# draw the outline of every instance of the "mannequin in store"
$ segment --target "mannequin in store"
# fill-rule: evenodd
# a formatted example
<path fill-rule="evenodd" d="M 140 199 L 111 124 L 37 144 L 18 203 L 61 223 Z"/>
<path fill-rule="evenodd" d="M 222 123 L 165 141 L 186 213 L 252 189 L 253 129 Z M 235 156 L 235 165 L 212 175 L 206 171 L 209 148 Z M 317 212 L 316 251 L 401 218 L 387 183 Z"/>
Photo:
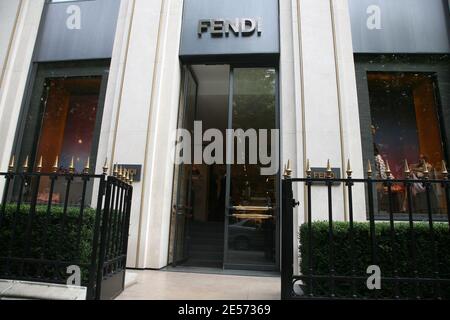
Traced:
<path fill-rule="evenodd" d="M 374 143 L 374 152 L 375 162 L 377 173 L 377 178 L 382 179 L 386 179 L 388 178 L 386 172 L 387 166 L 386 168 L 386 163 L 379 150 L 378 146 Z"/>
<path fill-rule="evenodd" d="M 415 183 L 412 188 L 414 210 L 416 213 L 420 213 L 424 214 L 428 213 L 428 206 L 427 201 L 426 190 L 424 186 L 419 183 Z M 426 177 L 426 170 L 428 171 L 430 180 L 435 178 L 433 175 L 435 171 L 432 164 L 428 160 L 428 156 L 421 154 L 417 163 L 410 166 L 413 175 L 413 179 L 422 179 Z M 430 206 L 433 213 L 437 213 L 438 203 L 437 196 L 433 186 L 430 189 Z"/>
<path fill-rule="evenodd" d="M 374 158 L 376 170 L 376 178 L 385 180 L 388 178 L 386 172 L 387 167 L 384 159 L 381 154 L 379 145 L 375 141 L 375 136 L 377 132 L 377 128 L 373 125 L 371 126 L 373 141 Z M 378 212 L 387 212 L 388 208 L 388 197 L 385 197 L 386 192 L 383 183 L 376 183 L 377 196 L 378 200 Z"/>
<path fill-rule="evenodd" d="M 373 125 L 371 127 L 372 132 L 374 153 L 375 162 L 377 173 L 377 178 L 382 179 L 386 179 L 388 178 L 386 174 L 386 163 L 382 155 L 381 154 L 379 145 L 375 142 L 375 136 L 377 132 L 377 128 Z"/>
<path fill-rule="evenodd" d="M 426 168 L 430 174 L 431 173 L 433 172 L 433 168 L 432 164 L 428 162 L 428 157 L 425 155 L 421 154 L 417 163 L 412 165 L 411 164 L 411 169 L 416 175 L 419 179 L 424 177 L 424 174 Z"/>

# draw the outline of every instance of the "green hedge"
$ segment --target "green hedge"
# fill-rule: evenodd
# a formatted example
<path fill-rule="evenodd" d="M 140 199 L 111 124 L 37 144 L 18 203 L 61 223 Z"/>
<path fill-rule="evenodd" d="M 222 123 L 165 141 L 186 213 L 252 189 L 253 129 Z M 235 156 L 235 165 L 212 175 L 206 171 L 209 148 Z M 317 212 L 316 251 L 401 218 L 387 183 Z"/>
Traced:
<path fill-rule="evenodd" d="M 334 236 L 335 268 L 337 276 L 350 276 L 352 272 L 352 253 L 355 258 L 356 275 L 368 278 L 366 271 L 368 266 L 372 265 L 371 256 L 370 227 L 369 223 L 354 223 L 354 241 L 353 246 L 350 240 L 349 223 L 337 222 L 334 225 Z M 394 277 L 394 255 L 397 261 L 398 277 L 413 277 L 410 244 L 411 235 L 408 223 L 395 223 L 395 248 L 392 247 L 390 225 L 389 223 L 376 223 L 376 231 L 378 263 L 382 272 L 382 277 Z M 318 222 L 312 224 L 312 260 L 315 275 L 330 275 L 329 252 L 329 222 Z M 425 278 L 433 278 L 433 272 L 432 245 L 430 241 L 430 232 L 428 223 L 419 222 L 414 225 L 416 244 L 418 276 Z M 448 223 L 434 223 L 435 239 L 439 264 L 439 273 L 441 278 L 450 279 L 450 234 Z M 357 280 L 356 285 L 357 296 L 361 298 L 395 298 L 394 284 L 387 281 L 382 281 L 382 290 L 369 291 L 365 281 Z M 305 224 L 300 227 L 300 266 L 303 275 L 308 275 L 310 254 L 308 254 L 309 238 L 308 226 Z M 314 282 L 313 293 L 317 296 L 329 296 L 331 292 L 329 279 L 321 279 Z M 352 281 L 336 281 L 336 295 L 343 298 L 352 297 Z M 401 282 L 399 286 L 401 298 L 415 298 L 416 286 L 412 283 Z M 422 298 L 436 298 L 432 284 L 419 285 L 420 294 Z M 441 294 L 445 299 L 450 299 L 450 285 L 441 285 Z M 303 286 L 304 293 L 309 293 L 311 289 L 306 281 Z"/>
<path fill-rule="evenodd" d="M 0 257 L 29 258 L 35 259 L 56 260 L 67 262 L 79 262 L 83 275 L 83 282 L 87 282 L 87 267 L 82 265 L 87 265 L 91 262 L 92 246 L 96 211 L 86 207 L 84 211 L 79 254 L 77 250 L 78 227 L 80 211 L 80 207 L 70 207 L 67 211 L 63 236 L 61 238 L 61 219 L 63 215 L 63 208 L 59 206 L 53 206 L 47 218 L 47 206 L 37 206 L 33 221 L 30 247 L 26 249 L 26 235 L 27 225 L 30 209 L 30 205 L 22 205 L 17 213 L 17 205 L 7 205 L 0 229 Z M 7 263 L 3 260 L 0 266 L 0 278 L 4 276 L 30 279 L 30 278 L 41 277 L 63 281 L 67 279 L 66 266 L 58 266 L 51 264 L 38 265 L 33 263 L 27 263 L 23 264 L 19 262 Z M 17 214 L 15 239 L 10 253 L 9 248 L 13 231 L 13 222 Z M 47 229 L 47 240 L 44 245 L 45 231 Z"/>

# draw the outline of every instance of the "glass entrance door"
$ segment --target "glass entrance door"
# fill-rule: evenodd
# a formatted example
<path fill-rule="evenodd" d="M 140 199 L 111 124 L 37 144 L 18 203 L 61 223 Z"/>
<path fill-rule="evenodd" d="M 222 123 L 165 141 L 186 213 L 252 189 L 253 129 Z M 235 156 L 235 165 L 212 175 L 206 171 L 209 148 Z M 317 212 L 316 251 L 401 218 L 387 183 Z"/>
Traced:
<path fill-rule="evenodd" d="M 190 164 L 183 163 L 176 164 L 175 171 L 174 198 L 175 199 L 172 211 L 172 215 L 173 235 L 172 233 L 173 241 L 172 264 L 175 266 L 189 260 L 189 227 L 192 214 L 192 184 L 193 166 Z M 186 130 L 190 132 L 193 137 L 194 133 L 194 121 L 196 117 L 196 111 L 198 84 L 190 69 L 191 68 L 185 67 L 185 77 L 183 102 L 183 106 L 180 111 L 179 118 L 179 123 L 178 127 Z"/>
<path fill-rule="evenodd" d="M 272 141 L 273 130 L 278 128 L 277 109 L 277 71 L 273 68 L 233 68 L 228 65 L 194 65 L 185 68 L 185 77 L 182 94 L 178 128 L 189 134 L 191 150 L 203 149 L 205 155 L 214 146 L 215 162 L 208 161 L 184 163 L 186 157 L 177 149 L 177 157 L 183 158 L 180 164 L 175 164 L 175 170 L 169 262 L 172 266 L 182 265 L 186 266 L 252 270 L 277 270 L 279 253 L 278 206 L 279 175 L 277 163 L 271 163 L 275 172 L 268 173 L 262 169 L 268 169 L 267 158 L 274 159 L 274 153 L 278 154 L 278 133 Z M 254 137 L 249 139 L 237 135 L 233 140 L 227 134 L 232 131 L 248 134 L 254 133 Z M 221 137 L 205 138 L 211 130 Z M 185 137 L 179 137 L 177 145 L 181 144 Z M 202 143 L 197 139 L 200 135 L 204 137 Z M 196 132 L 200 126 L 203 132 Z M 223 158 L 219 159 L 219 154 L 224 154 Z M 268 157 L 260 158 L 262 153 Z"/>
<path fill-rule="evenodd" d="M 277 73 L 275 68 L 235 68 L 231 70 L 230 82 L 229 128 L 257 134 L 258 141 L 253 141 L 247 136 L 228 139 L 227 155 L 234 154 L 232 164 L 228 163 L 227 168 L 227 193 L 225 235 L 226 248 L 225 252 L 224 267 L 232 269 L 244 269 L 275 270 L 278 263 L 278 218 L 278 172 L 270 175 L 264 175 L 261 170 L 263 166 L 259 154 L 261 147 L 261 130 L 277 129 Z M 266 148 L 273 153 L 278 146 L 278 142 L 273 146 L 269 136 Z M 245 150 L 239 150 L 238 143 L 245 144 Z M 258 151 L 258 155 L 250 154 Z"/>

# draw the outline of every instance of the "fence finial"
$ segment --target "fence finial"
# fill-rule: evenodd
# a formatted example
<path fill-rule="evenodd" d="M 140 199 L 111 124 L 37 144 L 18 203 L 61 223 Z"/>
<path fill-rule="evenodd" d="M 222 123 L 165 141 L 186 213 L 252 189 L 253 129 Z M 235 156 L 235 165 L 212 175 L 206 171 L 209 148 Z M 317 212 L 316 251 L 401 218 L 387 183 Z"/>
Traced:
<path fill-rule="evenodd" d="M 132 172 L 130 172 L 130 184 L 131 186 L 134 182 L 134 173 Z"/>
<path fill-rule="evenodd" d="M 290 160 L 288 160 L 285 170 L 285 172 L 284 177 L 286 178 L 290 178 L 292 174 L 291 164 Z"/>
<path fill-rule="evenodd" d="M 443 160 L 442 163 L 442 175 L 444 175 L 444 178 L 447 179 L 448 179 L 448 173 L 447 166 L 445 160 Z"/>
<path fill-rule="evenodd" d="M 121 166 L 119 166 L 118 174 L 119 180 L 122 180 L 123 178 L 123 167 Z"/>
<path fill-rule="evenodd" d="M 392 173 L 390 167 L 389 162 L 390 161 L 386 160 L 386 165 L 385 172 L 387 179 L 391 179 L 392 177 Z"/>
<path fill-rule="evenodd" d="M 347 170 L 346 170 L 348 178 L 351 178 L 352 176 L 353 171 L 352 170 L 351 166 L 350 159 L 348 159 L 347 166 Z"/>
<path fill-rule="evenodd" d="M 130 184 L 130 171 L 128 170 L 126 170 L 126 180 L 127 184 L 131 185 Z"/>
<path fill-rule="evenodd" d="M 106 156 L 104 164 L 102 170 L 103 168 L 103 174 L 106 175 L 107 175 L 109 170 L 108 165 L 108 159 Z"/>
<path fill-rule="evenodd" d="M 369 179 L 372 178 L 373 173 L 371 161 L 369 160 L 368 159 L 367 174 Z"/>
<path fill-rule="evenodd" d="M 310 161 L 311 160 L 307 159 L 306 168 L 306 172 L 307 178 L 311 178 L 312 176 L 312 171 L 310 165 Z"/>
<path fill-rule="evenodd" d="M 29 165 L 29 156 L 27 156 L 24 163 L 23 168 L 23 169 L 25 172 L 28 171 Z"/>
<path fill-rule="evenodd" d="M 332 169 L 330 159 L 328 159 L 327 164 L 327 168 L 326 170 L 327 174 L 327 178 L 332 178 Z"/>
<path fill-rule="evenodd" d="M 114 166 L 113 175 L 114 177 L 118 177 L 118 164 L 115 164 Z"/>
<path fill-rule="evenodd" d="M 39 162 L 37 166 L 37 172 L 40 173 L 41 173 L 43 166 L 43 156 L 41 156 Z"/>
<path fill-rule="evenodd" d="M 69 168 L 69 172 L 70 174 L 74 174 L 75 170 L 74 161 L 74 157 L 72 156 Z"/>
<path fill-rule="evenodd" d="M 58 172 L 59 166 L 59 156 L 56 156 L 56 158 L 55 162 L 53 166 L 53 172 L 56 173 Z"/>
<path fill-rule="evenodd" d="M 89 174 L 90 168 L 90 157 L 88 157 L 83 171 L 84 174 Z"/>
<path fill-rule="evenodd" d="M 408 161 L 409 160 L 405 159 L 404 168 L 404 173 L 406 178 L 409 179 L 411 175 L 411 171 L 409 166 Z"/>
<path fill-rule="evenodd" d="M 15 163 L 15 157 L 14 154 L 11 158 L 10 163 L 8 168 L 8 172 L 11 173 L 14 171 Z"/>

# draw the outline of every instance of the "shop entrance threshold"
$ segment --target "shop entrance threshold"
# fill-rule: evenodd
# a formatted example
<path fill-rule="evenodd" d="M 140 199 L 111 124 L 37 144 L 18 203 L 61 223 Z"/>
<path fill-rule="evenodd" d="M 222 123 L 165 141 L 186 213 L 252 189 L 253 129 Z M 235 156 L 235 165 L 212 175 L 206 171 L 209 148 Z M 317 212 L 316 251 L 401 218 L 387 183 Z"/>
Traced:
<path fill-rule="evenodd" d="M 248 276 L 255 277 L 279 277 L 281 276 L 280 272 L 270 271 L 265 271 L 243 270 L 233 270 L 217 268 L 196 267 L 188 266 L 178 266 L 176 267 L 170 266 L 163 268 L 162 271 L 170 272 L 189 273 L 205 274 L 224 275 L 241 276 L 250 277 Z"/>

